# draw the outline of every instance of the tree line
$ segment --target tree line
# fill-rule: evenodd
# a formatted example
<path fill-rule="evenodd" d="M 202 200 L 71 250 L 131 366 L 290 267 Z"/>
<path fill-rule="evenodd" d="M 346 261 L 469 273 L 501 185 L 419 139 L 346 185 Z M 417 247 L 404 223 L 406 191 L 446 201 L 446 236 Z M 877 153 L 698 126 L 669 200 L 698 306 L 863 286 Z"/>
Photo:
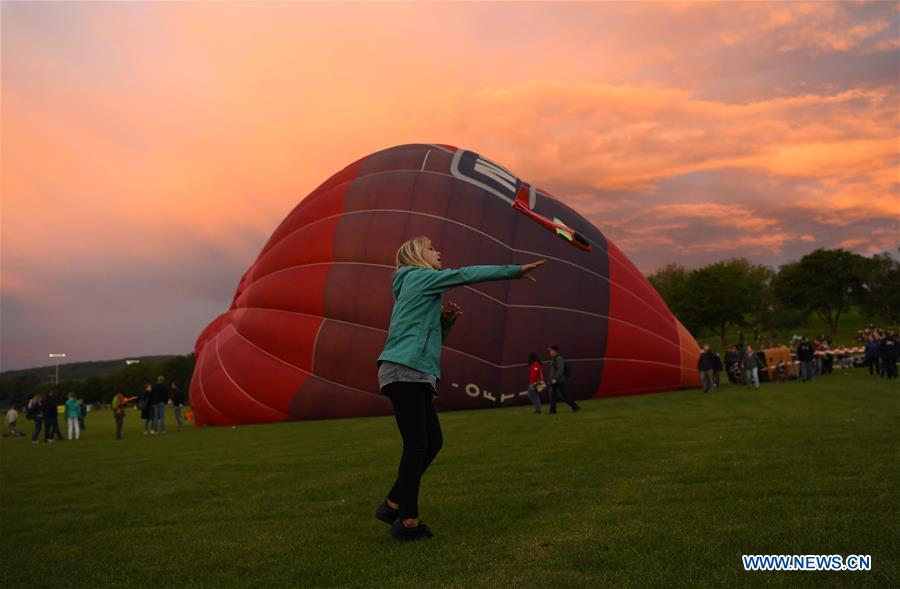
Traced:
<path fill-rule="evenodd" d="M 730 328 L 745 328 L 752 324 L 767 330 L 791 329 L 807 325 L 812 314 L 819 317 L 834 335 L 842 317 L 852 307 L 858 307 L 866 319 L 884 325 L 896 326 L 900 321 L 900 262 L 888 253 L 866 257 L 841 249 L 817 249 L 796 261 L 785 264 L 776 270 L 763 265 L 755 265 L 742 258 L 732 259 L 689 270 L 678 264 L 669 264 L 650 276 L 650 281 L 676 316 L 694 336 L 709 335 L 719 337 L 723 350 L 726 346 L 726 334 Z"/>
<path fill-rule="evenodd" d="M 38 371 L 22 371 L 11 378 L 0 380 L 0 406 L 11 406 L 23 407 L 29 398 L 38 392 L 45 393 L 51 389 L 64 394 L 72 391 L 87 403 L 108 403 L 116 393 L 121 392 L 133 396 L 142 391 L 146 384 L 155 382 L 157 377 L 161 375 L 165 377 L 167 383 L 175 381 L 187 394 L 195 363 L 194 354 L 170 357 L 156 362 L 144 362 L 127 365 L 109 374 L 94 376 L 84 379 L 68 379 L 56 384 L 43 379 Z"/>

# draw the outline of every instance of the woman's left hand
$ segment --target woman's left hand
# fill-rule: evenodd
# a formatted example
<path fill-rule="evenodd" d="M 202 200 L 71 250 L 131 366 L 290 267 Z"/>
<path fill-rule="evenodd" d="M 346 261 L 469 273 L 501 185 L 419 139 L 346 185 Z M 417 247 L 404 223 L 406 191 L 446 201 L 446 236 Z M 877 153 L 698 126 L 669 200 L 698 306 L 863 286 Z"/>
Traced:
<path fill-rule="evenodd" d="M 445 320 L 449 321 L 453 321 L 461 315 L 463 314 L 461 307 L 452 301 L 448 301 L 448 303 L 442 307 L 442 316 Z"/>

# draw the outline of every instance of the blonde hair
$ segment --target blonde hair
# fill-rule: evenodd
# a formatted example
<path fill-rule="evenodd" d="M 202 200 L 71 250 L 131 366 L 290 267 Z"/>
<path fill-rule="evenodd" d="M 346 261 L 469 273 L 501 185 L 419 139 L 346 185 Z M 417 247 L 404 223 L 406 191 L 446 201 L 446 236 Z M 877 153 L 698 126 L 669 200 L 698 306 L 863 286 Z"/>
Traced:
<path fill-rule="evenodd" d="M 417 236 L 403 243 L 397 251 L 396 256 L 396 269 L 398 270 L 403 267 L 408 266 L 415 266 L 428 269 L 433 269 L 433 266 L 426 261 L 422 254 L 424 250 L 432 241 L 426 236 Z"/>

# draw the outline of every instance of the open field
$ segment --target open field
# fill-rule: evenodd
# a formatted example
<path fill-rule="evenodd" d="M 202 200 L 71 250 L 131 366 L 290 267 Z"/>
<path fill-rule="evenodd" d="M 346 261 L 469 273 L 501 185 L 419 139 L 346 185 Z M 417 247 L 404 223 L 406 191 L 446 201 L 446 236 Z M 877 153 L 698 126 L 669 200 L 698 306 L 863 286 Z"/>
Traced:
<path fill-rule="evenodd" d="M 143 437 L 136 413 L 126 417 L 125 441 L 115 443 L 110 412 L 91 414 L 82 441 L 32 445 L 28 438 L 0 440 L 0 510 L 4 531 L 0 547 L 7 570 L 3 587 L 572 587 L 897 586 L 900 581 L 900 535 L 898 531 L 898 456 L 900 385 L 849 369 L 806 383 L 765 384 L 758 392 L 727 386 L 709 396 L 693 391 L 586 402 L 580 414 L 532 415 L 530 407 L 442 414 L 446 446 L 423 481 L 422 513 L 437 537 L 415 545 L 397 545 L 371 513 L 392 481 L 401 446 L 391 417 L 226 428 L 207 428 Z M 872 572 L 744 573 L 740 556 L 744 554 L 872 554 Z M 31 423 L 20 418 L 20 430 L 30 431 Z"/>

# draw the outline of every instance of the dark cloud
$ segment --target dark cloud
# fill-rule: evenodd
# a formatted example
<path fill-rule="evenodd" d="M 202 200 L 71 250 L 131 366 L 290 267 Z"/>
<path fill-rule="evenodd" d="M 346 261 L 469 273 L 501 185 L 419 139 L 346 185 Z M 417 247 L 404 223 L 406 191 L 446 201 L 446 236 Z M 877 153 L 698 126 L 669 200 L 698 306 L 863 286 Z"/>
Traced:
<path fill-rule="evenodd" d="M 111 257 L 102 268 L 79 269 L 77 265 L 67 269 L 46 272 L 31 270 L 31 280 L 38 286 L 28 295 L 4 292 L 2 299 L 2 371 L 45 364 L 48 352 L 67 352 L 67 361 L 87 361 L 119 356 L 183 353 L 192 351 L 195 339 L 208 322 L 227 309 L 240 277 L 253 261 L 264 241 L 261 235 L 248 234 L 245 255 L 236 257 L 232 248 L 226 249 L 188 239 L 180 239 L 183 249 L 175 259 L 152 261 Z"/>

